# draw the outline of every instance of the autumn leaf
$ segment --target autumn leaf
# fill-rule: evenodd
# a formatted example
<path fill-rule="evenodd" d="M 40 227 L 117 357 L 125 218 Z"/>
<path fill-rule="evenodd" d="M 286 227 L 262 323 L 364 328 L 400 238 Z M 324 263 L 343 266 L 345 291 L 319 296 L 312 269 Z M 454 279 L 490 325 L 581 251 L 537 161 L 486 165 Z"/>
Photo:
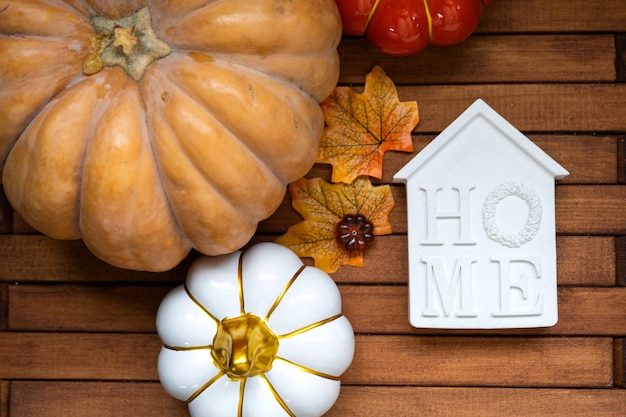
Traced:
<path fill-rule="evenodd" d="M 363 266 L 363 250 L 350 251 L 340 244 L 336 237 L 336 226 L 347 215 L 362 214 L 372 223 L 374 235 L 391 234 L 391 226 L 388 220 L 388 216 L 394 204 L 389 185 L 373 187 L 368 177 L 362 175 L 350 184 L 331 184 L 320 178 L 308 179 L 304 178 L 288 185 L 294 208 L 303 216 L 304 220 L 290 227 L 286 234 L 279 237 L 276 241 L 294 251 L 299 257 L 314 257 L 315 266 L 329 273 L 334 272 L 342 265 Z"/>
<path fill-rule="evenodd" d="M 411 132 L 419 120 L 416 102 L 399 102 L 395 85 L 380 67 L 376 66 L 367 76 L 363 93 L 357 93 L 348 87 L 337 87 L 334 91 L 321 105 L 324 115 L 326 126 L 319 145 L 317 162 L 333 165 L 332 182 L 351 183 L 357 176 L 364 175 L 381 178 L 384 152 L 391 150 L 413 152 Z"/>

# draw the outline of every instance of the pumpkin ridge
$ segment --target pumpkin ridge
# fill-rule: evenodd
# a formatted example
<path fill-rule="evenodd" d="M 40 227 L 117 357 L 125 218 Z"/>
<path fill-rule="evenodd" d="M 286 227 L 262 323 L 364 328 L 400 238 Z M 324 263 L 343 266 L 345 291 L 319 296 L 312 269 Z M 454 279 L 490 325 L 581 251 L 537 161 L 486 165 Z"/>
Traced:
<path fill-rule="evenodd" d="M 18 139 L 20 134 L 35 118 L 50 101 L 67 89 L 67 85 L 73 80 L 80 69 L 81 57 L 68 54 L 59 57 L 65 48 L 60 47 L 62 37 L 46 43 L 42 52 L 33 56 L 23 52 L 27 51 L 33 44 L 33 37 L 22 37 L 18 38 L 0 37 L 0 50 L 7 54 L 7 59 L 2 60 L 1 71 L 13 74 L 3 84 L 0 94 L 0 106 L 3 110 L 0 114 L 0 125 L 4 127 L 0 133 L 0 166 L 4 166 L 5 161 L 9 151 Z M 57 61 L 53 70 L 39 68 L 41 60 L 56 56 Z M 41 37 L 34 40 L 48 40 L 48 38 Z"/>
<path fill-rule="evenodd" d="M 205 99 L 199 94 L 197 89 L 194 89 L 174 77 L 170 71 L 163 71 L 168 80 L 183 94 L 190 99 L 200 107 L 204 108 L 214 121 L 220 125 L 224 130 L 229 133 L 231 139 L 237 141 L 247 153 L 250 157 L 261 163 L 261 165 L 269 168 L 264 170 L 269 176 L 273 177 L 278 181 L 285 184 L 288 182 L 279 170 L 276 170 L 272 163 L 266 158 L 260 156 L 251 145 L 256 139 L 252 137 L 242 138 L 242 132 L 237 130 L 235 125 L 231 123 L 225 123 L 223 119 L 215 115 L 215 107 L 209 100 Z M 227 71 L 233 71 L 233 67 L 224 66 L 222 62 L 216 61 L 211 64 L 218 66 Z M 257 73 L 265 76 L 269 76 L 261 71 Z M 293 91 L 298 91 L 295 87 Z"/>
<path fill-rule="evenodd" d="M 245 214 L 240 207 L 246 204 L 232 205 L 227 196 L 219 190 L 192 160 L 182 144 L 184 141 L 168 122 L 164 110 L 155 104 L 156 99 L 149 98 L 155 95 L 160 96 L 161 92 L 154 86 L 156 75 L 156 66 L 152 66 L 142 81 L 141 87 L 146 105 L 152 141 L 152 148 L 159 166 L 159 173 L 173 215 L 186 238 L 193 243 L 193 247 L 205 254 L 221 254 L 235 250 L 244 245 L 252 236 L 260 219 Z M 171 158 L 178 158 L 180 155 L 185 159 L 174 162 L 188 171 L 193 171 L 193 175 L 184 172 L 184 178 L 179 178 L 183 173 L 172 172 Z M 194 178 L 200 180 L 204 188 L 200 191 L 193 182 L 189 183 Z M 179 90 L 179 86 L 170 82 L 167 87 Z M 220 213 L 223 221 L 219 221 L 217 217 Z M 168 91 L 171 96 L 175 95 L 175 91 Z M 207 199 L 212 201 L 211 205 L 206 203 Z M 165 76 L 161 70 L 159 76 Z"/>
<path fill-rule="evenodd" d="M 201 98 L 196 91 L 185 86 L 177 85 L 181 91 L 195 102 L 207 110 L 214 121 L 224 128 L 225 131 L 229 132 L 231 139 L 237 141 L 247 152 L 250 156 L 259 162 L 261 166 L 274 168 L 269 160 L 263 158 L 255 152 L 250 145 L 250 142 L 254 140 L 252 137 L 247 140 L 243 140 L 241 136 L 236 132 L 232 124 L 225 124 L 222 119 L 219 118 L 214 115 L 214 110 L 211 105 Z M 278 181 L 285 184 L 289 181 L 277 170 L 269 169 L 264 170 Z"/>
<path fill-rule="evenodd" d="M 7 160 L 7 164 L 3 172 L 3 178 L 12 178 L 6 181 L 5 191 L 12 204 L 30 225 L 54 238 L 63 239 L 79 239 L 80 235 L 78 223 L 73 229 L 73 233 L 61 233 L 52 231 L 62 224 L 63 220 L 40 224 L 41 222 L 32 218 L 32 214 L 36 212 L 35 217 L 58 218 L 58 213 L 50 204 L 50 200 L 45 201 L 45 205 L 36 200 L 46 199 L 39 193 L 24 193 L 30 187 L 25 185 L 38 177 L 30 167 L 41 168 L 41 165 L 16 161 L 13 160 L 22 156 L 18 153 L 26 144 L 25 140 L 37 142 L 29 146 L 28 157 L 30 162 L 41 153 L 41 147 L 36 145 L 41 141 L 42 129 L 49 129 L 55 126 L 48 126 L 52 114 L 65 112 L 64 108 L 69 100 L 70 105 L 77 100 L 82 101 L 94 94 L 89 94 L 85 97 L 85 89 L 90 87 L 91 85 L 81 84 L 81 81 L 92 85 L 94 80 L 82 78 L 78 81 L 67 86 L 52 98 L 38 111 L 22 134 L 16 139 L 15 144 Z M 88 143 L 93 131 L 93 110 L 88 119 L 89 126 L 84 129 L 85 135 L 83 140 L 84 144 L 82 153 L 77 159 L 82 162 L 78 165 L 76 173 L 77 183 L 77 200 L 74 205 L 76 218 L 80 218 L 81 182 L 84 157 Z M 43 207 L 43 211 L 33 209 L 32 203 L 24 200 L 32 200 Z M 16 175 L 14 170 L 22 164 L 22 175 Z M 43 191 L 48 192 L 57 190 L 56 185 L 52 188 L 47 187 Z M 43 159 L 54 159 L 54 150 L 51 155 Z M 98 111 L 99 107 L 95 105 L 92 107 Z M 94 105 L 98 99 L 93 98 Z M 50 179 L 44 176 L 46 180 Z"/>
<path fill-rule="evenodd" d="M 223 61 L 257 73 L 262 74 L 275 81 L 290 85 L 294 90 L 298 91 L 304 96 L 309 97 L 319 103 L 328 97 L 336 87 L 339 76 L 339 57 L 336 50 L 330 50 L 300 54 L 295 57 L 289 53 L 279 52 L 261 56 L 253 54 L 240 54 L 236 56 L 220 53 L 215 53 L 211 55 L 216 61 Z M 295 67 L 302 68 L 302 71 L 294 71 Z M 322 61 L 326 62 L 320 65 Z"/>
<path fill-rule="evenodd" d="M 71 5 L 66 1 L 46 0 L 24 3 L 19 1 L 11 0 L 4 0 L 0 5 L 0 15 L 2 19 L 0 23 L 0 33 L 11 36 L 39 36 L 48 38 L 55 36 L 70 39 L 79 39 L 81 35 L 93 32 L 89 24 L 89 16 L 86 10 L 80 10 Z"/>
<path fill-rule="evenodd" d="M 289 136 L 289 149 L 282 149 L 280 138 L 286 134 L 274 135 L 278 120 L 272 119 L 271 137 L 276 137 L 276 140 L 269 139 L 261 145 L 254 146 L 258 141 L 259 130 L 246 131 L 245 124 L 234 120 L 226 121 L 225 116 L 234 113 L 230 110 L 223 115 L 223 107 L 212 101 L 213 90 L 220 87 L 208 87 L 201 89 L 209 92 L 205 94 L 201 93 L 200 84 L 196 83 L 193 88 L 186 80 L 193 71 L 194 75 L 200 76 L 200 71 L 188 70 L 188 73 L 179 73 L 175 66 L 181 67 L 184 65 L 163 60 L 163 64 L 173 68 L 168 68 L 168 79 L 195 102 L 207 110 L 214 120 L 226 129 L 251 155 L 268 167 L 277 179 L 285 185 L 305 175 L 313 165 L 315 157 L 314 152 L 310 154 L 302 153 L 300 149 L 310 140 L 315 140 L 317 150 L 317 141 L 321 138 L 323 126 L 322 114 L 318 102 L 300 87 L 283 79 L 253 68 L 233 62 L 211 59 L 205 62 L 209 57 L 202 55 L 198 58 L 188 56 L 178 56 L 182 63 L 187 63 L 191 60 L 198 62 L 197 65 L 209 65 L 220 71 L 239 74 L 240 83 L 250 80 L 251 84 L 248 88 L 248 93 L 254 95 L 255 91 L 270 96 L 290 109 L 291 122 L 299 127 L 294 128 L 293 136 Z M 282 95 L 277 92 L 284 88 L 290 95 Z M 286 164 L 290 157 L 294 157 L 294 162 Z M 272 153 L 280 152 L 275 159 Z M 229 97 L 231 104 L 236 99 Z M 188 64 L 185 69 L 192 68 Z M 285 129 L 289 123 L 285 122 Z M 247 109 L 251 106 L 246 103 Z M 295 166 L 298 172 L 294 173 Z"/>
<path fill-rule="evenodd" d="M 171 197 L 164 179 L 165 175 L 159 156 L 154 146 L 155 138 L 155 134 L 153 124 L 149 122 L 148 113 L 145 106 L 145 100 L 141 88 L 138 89 L 141 101 L 144 106 L 144 120 L 146 124 L 148 135 L 148 146 L 149 144 L 151 154 L 155 162 L 155 168 L 160 190 L 164 197 L 167 204 L 168 210 L 177 230 L 181 231 L 180 235 L 182 238 L 185 245 L 190 248 L 194 246 L 192 242 L 184 231 L 183 225 L 172 203 L 172 197 Z"/>
<path fill-rule="evenodd" d="M 99 86 L 99 109 L 91 120 L 90 133 L 82 161 L 79 224 L 84 242 L 94 254 L 114 265 L 126 265 L 145 270 L 168 269 L 179 263 L 191 249 L 167 208 L 168 202 L 164 193 L 158 189 L 157 168 L 151 149 L 149 133 L 138 87 L 120 68 L 112 68 L 87 79 Z"/>
<path fill-rule="evenodd" d="M 155 146 L 156 135 L 153 123 L 149 122 L 148 112 L 144 111 L 149 137 L 149 144 L 152 155 L 156 163 L 156 171 L 158 178 L 160 187 L 167 203 L 169 211 L 174 222 L 180 231 L 182 231 L 181 235 L 189 247 L 196 247 L 193 241 L 188 235 L 185 230 L 185 226 L 178 212 L 173 203 L 174 199 L 171 195 L 165 179 L 167 175 L 164 171 L 162 161 Z M 145 103 L 145 97 L 141 88 L 140 87 L 139 92 L 142 98 L 142 102 Z M 172 135 L 176 137 L 175 133 L 170 129 Z"/>
<path fill-rule="evenodd" d="M 172 18 L 161 7 L 154 5 L 153 9 L 160 37 L 173 47 L 184 50 L 191 50 L 199 48 L 205 51 L 218 50 L 233 54 L 256 54 L 267 56 L 276 51 L 283 51 L 297 55 L 303 51 L 335 49 L 341 38 L 341 20 L 337 7 L 332 0 L 257 0 L 253 2 L 246 0 L 221 0 L 208 2 L 193 10 Z M 312 37 L 306 35 L 312 31 L 316 32 L 316 36 Z M 221 19 L 222 16 L 230 16 L 230 19 Z"/>

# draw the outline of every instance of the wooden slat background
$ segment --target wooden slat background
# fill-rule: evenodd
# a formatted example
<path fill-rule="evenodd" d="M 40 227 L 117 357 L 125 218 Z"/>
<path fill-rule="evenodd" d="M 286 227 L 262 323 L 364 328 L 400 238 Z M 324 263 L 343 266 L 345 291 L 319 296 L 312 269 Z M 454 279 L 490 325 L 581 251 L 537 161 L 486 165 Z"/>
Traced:
<path fill-rule="evenodd" d="M 622 0 L 497 0 L 486 9 L 479 30 L 467 41 L 454 47 L 429 49 L 412 57 L 396 58 L 379 53 L 362 38 L 345 38 L 339 48 L 342 60 L 341 84 L 360 89 L 372 65 L 380 65 L 398 85 L 400 100 L 417 100 L 421 119 L 414 133 L 415 150 L 419 151 L 479 96 L 571 172 L 569 176 L 558 183 L 556 192 L 559 322 L 553 328 L 496 330 L 431 330 L 411 328 L 407 318 L 406 195 L 402 186 L 392 185 L 396 206 L 390 218 L 395 234 L 383 237 L 366 253 L 365 268 L 343 267 L 333 275 L 342 292 L 345 313 L 357 332 L 355 361 L 343 377 L 342 393 L 328 417 L 431 416 L 626 416 L 626 161 L 626 2 Z M 153 321 L 163 294 L 182 281 L 194 254 L 171 271 L 157 274 L 119 270 L 96 260 L 79 241 L 54 241 L 35 232 L 18 217 L 0 197 L 0 417 L 135 416 L 187 416 L 186 406 L 165 394 L 156 378 L 156 359 L 160 345 Z M 254 241 L 272 240 L 300 219 L 287 198 L 277 212 L 261 224 Z M 381 183 L 389 183 L 393 174 L 415 154 L 389 153 Z M 329 166 L 315 166 L 309 175 L 330 178 Z"/>

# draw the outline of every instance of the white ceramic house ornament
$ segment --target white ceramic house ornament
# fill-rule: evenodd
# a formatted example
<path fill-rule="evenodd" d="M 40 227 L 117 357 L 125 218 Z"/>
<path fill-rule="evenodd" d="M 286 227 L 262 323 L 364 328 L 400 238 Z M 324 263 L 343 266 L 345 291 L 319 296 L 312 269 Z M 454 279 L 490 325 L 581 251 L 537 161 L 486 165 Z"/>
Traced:
<path fill-rule="evenodd" d="M 568 172 L 480 99 L 473 104 L 394 176 L 394 182 L 406 182 L 408 214 L 409 272 L 409 312 L 411 324 L 416 327 L 433 328 L 520 328 L 553 326 L 558 321 L 557 302 L 555 212 L 554 202 L 555 180 L 567 176 Z"/>
<path fill-rule="evenodd" d="M 260 243 L 245 251 L 215 257 L 201 256 L 190 268 L 185 284 L 175 288 L 163 299 L 157 314 L 157 330 L 163 344 L 158 361 L 159 378 L 166 391 L 175 398 L 187 402 L 191 417 L 320 417 L 329 410 L 339 396 L 340 377 L 350 364 L 354 353 L 354 334 L 350 323 L 342 313 L 340 293 L 334 281 L 320 269 L 306 265 L 290 250 L 276 243 Z"/>

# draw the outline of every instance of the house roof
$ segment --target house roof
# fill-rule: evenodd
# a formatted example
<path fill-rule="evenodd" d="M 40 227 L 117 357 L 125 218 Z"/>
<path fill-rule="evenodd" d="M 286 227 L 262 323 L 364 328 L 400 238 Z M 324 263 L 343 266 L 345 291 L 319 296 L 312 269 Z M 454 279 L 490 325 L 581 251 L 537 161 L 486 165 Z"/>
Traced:
<path fill-rule="evenodd" d="M 560 165 L 488 105 L 483 99 L 478 99 L 470 106 L 428 145 L 393 176 L 393 182 L 406 182 L 413 174 L 442 149 L 452 143 L 449 139 L 454 137 L 458 132 L 464 129 L 466 125 L 477 117 L 481 117 L 493 125 L 507 139 L 514 143 L 520 150 L 526 154 L 552 175 L 556 180 L 566 176 L 570 173 Z"/>

